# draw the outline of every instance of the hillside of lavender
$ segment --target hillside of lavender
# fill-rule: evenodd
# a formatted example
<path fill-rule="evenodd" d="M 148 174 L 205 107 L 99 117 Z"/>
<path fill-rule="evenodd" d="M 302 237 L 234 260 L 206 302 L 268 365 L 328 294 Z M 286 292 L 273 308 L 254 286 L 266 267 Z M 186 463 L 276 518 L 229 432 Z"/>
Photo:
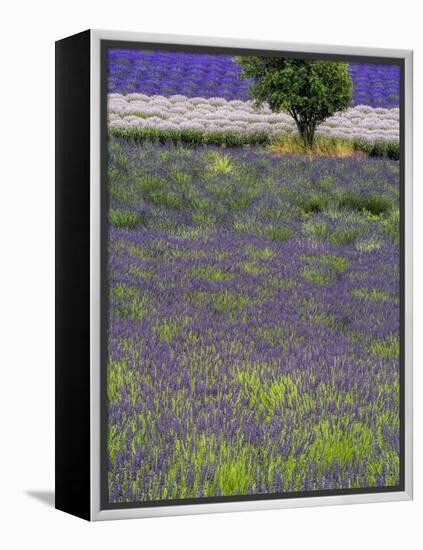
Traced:
<path fill-rule="evenodd" d="M 260 109 L 255 108 L 249 96 L 250 81 L 240 79 L 240 67 L 231 56 L 193 53 L 160 51 L 136 51 L 122 49 L 110 51 L 108 82 L 108 117 L 110 132 L 120 135 L 122 131 L 140 132 L 151 129 L 159 132 L 192 130 L 206 135 L 228 133 L 237 134 L 246 143 L 251 141 L 250 136 L 260 133 L 264 139 L 270 140 L 281 134 L 291 134 L 296 132 L 295 122 L 287 113 L 272 113 L 266 104 Z M 348 66 L 353 85 L 353 96 L 350 108 L 341 113 L 336 113 L 318 127 L 317 133 L 328 137 L 399 143 L 399 66 L 378 64 L 354 63 Z"/>
<path fill-rule="evenodd" d="M 250 99 L 248 90 L 250 82 L 239 78 L 240 69 L 231 56 L 220 54 L 208 54 L 145 50 L 114 49 L 109 51 L 109 63 L 108 88 L 109 92 L 122 94 L 141 93 L 148 95 L 182 95 L 188 97 L 202 97 L 206 98 L 219 97 L 229 100 L 241 100 L 245 101 Z M 385 108 L 397 107 L 399 103 L 399 67 L 393 65 L 361 63 L 349 63 L 349 70 L 353 83 L 353 105 L 366 105 Z"/>
<path fill-rule="evenodd" d="M 111 135 L 108 142 L 108 228 L 107 445 L 108 497 L 110 503 L 147 502 L 242 495 L 262 495 L 394 486 L 399 483 L 400 426 L 399 403 L 399 161 L 364 156 L 337 158 L 274 154 L 263 146 L 223 147 L 135 141 Z M 145 97 L 170 99 L 174 94 L 220 102 L 248 101 L 245 83 L 237 80 L 229 57 L 173 53 L 165 77 L 161 71 L 170 53 L 111 50 L 109 90 L 120 94 L 131 90 Z M 366 96 L 369 108 L 397 109 L 398 76 L 392 66 L 375 66 L 372 78 L 361 78 L 362 65 L 350 65 L 355 87 L 354 98 Z M 376 78 L 387 80 L 385 86 L 372 85 Z"/>

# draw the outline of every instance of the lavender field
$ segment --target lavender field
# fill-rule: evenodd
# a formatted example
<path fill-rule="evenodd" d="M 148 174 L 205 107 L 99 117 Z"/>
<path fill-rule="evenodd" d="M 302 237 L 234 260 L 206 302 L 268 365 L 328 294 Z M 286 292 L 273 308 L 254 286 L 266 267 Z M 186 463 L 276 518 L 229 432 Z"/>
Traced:
<path fill-rule="evenodd" d="M 249 82 L 239 78 L 240 69 L 231 56 L 220 54 L 204 54 L 184 52 L 145 50 L 111 49 L 109 55 L 108 92 L 122 94 L 139 93 L 164 96 L 181 95 L 188 97 L 201 97 L 208 98 L 219 97 L 229 100 L 249 100 Z M 353 105 L 368 105 L 372 107 L 381 107 L 390 108 L 399 106 L 399 67 L 390 65 L 369 63 L 350 63 L 349 69 L 353 84 Z"/>
<path fill-rule="evenodd" d="M 289 135 L 296 131 L 294 120 L 285 112 L 273 113 L 266 104 L 258 110 L 251 100 L 249 90 L 252 80 L 241 78 L 241 67 L 230 55 L 166 51 L 111 49 L 109 53 L 109 67 L 107 83 L 108 95 L 108 122 L 111 132 L 121 136 L 122 132 L 142 133 L 151 130 L 175 133 L 188 130 L 204 135 L 232 133 L 249 143 L 251 135 L 261 134 L 261 139 L 272 140 L 282 134 Z M 397 146 L 399 139 L 399 109 L 400 91 L 398 66 L 369 63 L 349 63 L 348 70 L 352 83 L 352 97 L 349 107 L 346 111 L 335 113 L 319 126 L 317 132 L 323 136 L 354 140 L 391 142 Z"/>
<path fill-rule="evenodd" d="M 385 487 L 399 484 L 399 161 L 363 156 L 337 158 L 273 154 L 264 147 L 193 147 L 128 140 L 111 136 L 109 141 L 108 180 L 108 278 L 109 298 L 107 388 L 108 410 L 108 487 L 110 503 L 373 487 Z M 231 98 L 230 79 L 217 91 Z M 116 60 L 112 58 L 112 75 L 120 76 Z"/>

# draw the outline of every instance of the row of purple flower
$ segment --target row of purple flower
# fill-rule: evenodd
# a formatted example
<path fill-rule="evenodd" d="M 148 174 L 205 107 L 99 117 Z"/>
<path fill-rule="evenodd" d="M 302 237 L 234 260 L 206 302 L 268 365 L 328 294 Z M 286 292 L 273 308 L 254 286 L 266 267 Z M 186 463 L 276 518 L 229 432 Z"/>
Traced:
<path fill-rule="evenodd" d="M 399 300 L 399 247 L 394 238 L 399 163 L 387 160 L 277 157 L 254 149 L 232 149 L 224 154 L 214 148 L 182 148 L 112 139 L 109 143 L 110 224 L 108 242 L 108 280 L 110 285 L 107 384 L 108 406 L 108 486 L 110 503 L 319 490 L 391 486 L 398 483 L 399 463 Z M 343 197 L 336 212 L 330 204 L 337 197 Z M 391 205 L 390 215 L 376 215 Z"/>
<path fill-rule="evenodd" d="M 240 78 L 240 69 L 231 56 L 220 54 L 216 55 L 197 53 L 144 50 L 109 49 L 108 91 L 116 93 L 144 93 L 150 95 L 160 94 L 165 96 L 180 94 L 190 97 L 222 97 L 228 100 L 249 100 L 249 82 Z M 353 105 L 363 104 L 375 107 L 396 107 L 399 103 L 399 67 L 395 65 L 362 63 L 350 63 L 349 68 L 353 84 Z"/>

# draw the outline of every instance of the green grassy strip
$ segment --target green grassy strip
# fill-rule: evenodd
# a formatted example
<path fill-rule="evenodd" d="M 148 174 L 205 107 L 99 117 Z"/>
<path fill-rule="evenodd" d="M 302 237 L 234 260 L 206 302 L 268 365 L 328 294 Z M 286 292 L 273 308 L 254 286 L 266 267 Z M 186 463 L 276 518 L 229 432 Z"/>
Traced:
<path fill-rule="evenodd" d="M 206 133 L 200 130 L 190 129 L 172 129 L 162 130 L 151 128 L 109 128 L 109 135 L 132 140 L 141 143 L 147 141 L 159 142 L 164 144 L 169 143 L 176 145 L 184 144 L 193 146 L 208 145 L 234 147 L 248 145 L 268 145 L 280 138 L 269 136 L 266 132 L 243 133 L 230 131 Z M 363 152 L 372 157 L 385 157 L 394 160 L 399 160 L 400 154 L 400 142 L 383 140 L 369 141 L 362 139 L 351 139 L 353 149 L 357 151 Z M 339 140 L 345 143 L 345 137 Z M 336 142 L 338 138 L 331 138 Z"/>
<path fill-rule="evenodd" d="M 246 134 L 228 131 L 224 132 L 214 132 L 206 133 L 200 130 L 188 129 L 174 130 L 176 129 L 161 130 L 150 128 L 110 128 L 110 135 L 126 139 L 130 139 L 140 143 L 147 141 L 159 142 L 164 144 L 171 143 L 175 145 L 185 144 L 190 146 L 209 145 L 233 147 L 247 145 L 265 145 L 270 143 L 270 137 L 264 132 L 250 133 Z"/>

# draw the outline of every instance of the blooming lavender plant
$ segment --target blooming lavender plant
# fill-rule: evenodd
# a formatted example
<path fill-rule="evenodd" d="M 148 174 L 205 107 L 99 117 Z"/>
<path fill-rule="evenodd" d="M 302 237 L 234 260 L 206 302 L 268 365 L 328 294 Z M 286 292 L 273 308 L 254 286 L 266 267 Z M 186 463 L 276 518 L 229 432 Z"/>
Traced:
<path fill-rule="evenodd" d="M 110 201 L 108 233 L 107 455 L 109 501 L 114 503 L 357 488 L 395 486 L 399 481 L 399 162 L 382 159 L 279 157 L 252 147 L 245 149 L 192 148 L 132 142 L 114 138 L 109 141 L 108 189 Z M 210 59 L 210 73 L 218 72 L 219 64 Z M 181 77 L 181 67 L 172 68 Z"/>

